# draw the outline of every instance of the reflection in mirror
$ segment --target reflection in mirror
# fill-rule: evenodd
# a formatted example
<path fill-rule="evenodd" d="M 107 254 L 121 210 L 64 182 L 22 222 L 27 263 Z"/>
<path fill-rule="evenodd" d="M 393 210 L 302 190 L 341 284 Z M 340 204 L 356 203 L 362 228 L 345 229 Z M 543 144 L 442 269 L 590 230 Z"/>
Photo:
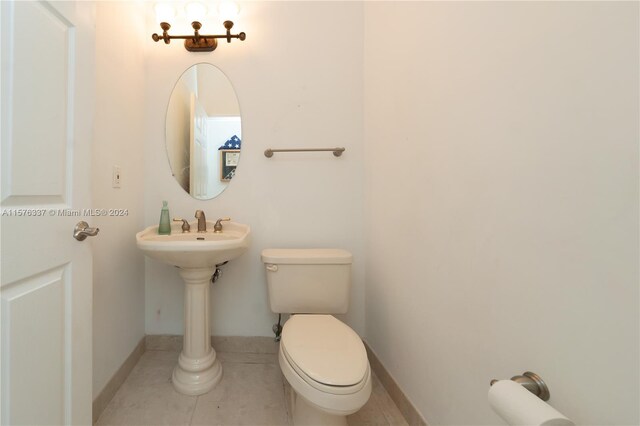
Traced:
<path fill-rule="evenodd" d="M 166 121 L 166 141 L 168 158 L 172 173 L 179 185 L 194 198 L 204 200 L 214 198 L 225 189 L 235 174 L 239 159 L 242 142 L 241 127 L 241 119 L 237 97 L 229 80 L 218 68 L 210 64 L 196 64 L 183 73 L 173 89 L 168 107 Z"/>

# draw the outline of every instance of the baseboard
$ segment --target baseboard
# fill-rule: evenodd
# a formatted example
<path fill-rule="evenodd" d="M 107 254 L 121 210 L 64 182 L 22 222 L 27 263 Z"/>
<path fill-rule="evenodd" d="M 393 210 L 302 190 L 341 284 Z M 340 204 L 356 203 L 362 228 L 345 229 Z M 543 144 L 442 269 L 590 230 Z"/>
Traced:
<path fill-rule="evenodd" d="M 273 337 L 255 336 L 212 336 L 211 343 L 214 349 L 219 352 L 264 353 L 277 353 L 278 349 L 278 344 Z M 181 351 L 183 346 L 183 336 L 179 335 L 146 335 L 145 340 L 146 350 Z"/>
<path fill-rule="evenodd" d="M 102 390 L 93 401 L 92 408 L 92 416 L 93 424 L 95 424 L 102 413 L 117 391 L 128 376 L 145 351 L 145 338 L 143 337 L 120 367 L 114 374 Z"/>
<path fill-rule="evenodd" d="M 375 353 L 366 342 L 364 342 L 370 365 L 373 370 L 391 398 L 394 402 L 409 425 L 414 426 L 427 426 L 427 422 L 409 399 L 404 393 L 396 381 L 381 362 Z"/>

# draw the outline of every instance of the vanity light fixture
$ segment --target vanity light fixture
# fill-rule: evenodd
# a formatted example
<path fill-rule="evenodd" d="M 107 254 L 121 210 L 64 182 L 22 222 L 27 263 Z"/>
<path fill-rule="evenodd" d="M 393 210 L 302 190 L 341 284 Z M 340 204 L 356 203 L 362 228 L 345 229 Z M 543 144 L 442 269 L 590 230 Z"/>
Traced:
<path fill-rule="evenodd" d="M 156 33 L 152 34 L 152 39 L 156 42 L 162 40 L 168 45 L 172 39 L 185 39 L 184 45 L 187 50 L 193 52 L 210 52 L 216 49 L 218 43 L 216 39 L 225 38 L 229 44 L 232 38 L 236 38 L 242 41 L 246 40 L 246 35 L 243 31 L 235 35 L 231 34 L 231 29 L 234 24 L 232 21 L 225 21 L 223 24 L 227 31 L 225 35 L 202 35 L 198 32 L 202 27 L 201 23 L 197 21 L 193 21 L 191 25 L 194 30 L 194 35 L 169 35 L 168 31 L 171 27 L 169 23 L 164 22 L 159 23 L 163 32 L 161 36 Z"/>

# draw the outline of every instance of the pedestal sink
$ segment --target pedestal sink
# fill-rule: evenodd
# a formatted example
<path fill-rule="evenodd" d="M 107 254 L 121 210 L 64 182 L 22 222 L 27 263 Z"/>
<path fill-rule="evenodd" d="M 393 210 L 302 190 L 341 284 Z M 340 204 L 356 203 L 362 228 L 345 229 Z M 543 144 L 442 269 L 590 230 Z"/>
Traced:
<path fill-rule="evenodd" d="M 217 265 L 236 258 L 246 251 L 249 245 L 250 226 L 233 222 L 226 222 L 221 233 L 213 233 L 214 223 L 207 221 L 208 232 L 202 233 L 194 231 L 188 233 L 182 233 L 180 226 L 173 225 L 171 235 L 157 235 L 158 226 L 151 226 L 136 234 L 137 247 L 147 256 L 178 267 L 185 284 L 184 313 L 184 336 L 183 349 L 179 357 L 178 365 L 174 369 L 172 379 L 174 387 L 178 392 L 189 395 L 201 395 L 212 389 L 222 378 L 222 367 L 211 344 L 210 325 L 210 308 L 209 287 L 211 277 Z M 197 229 L 197 223 L 190 224 L 192 230 Z"/>

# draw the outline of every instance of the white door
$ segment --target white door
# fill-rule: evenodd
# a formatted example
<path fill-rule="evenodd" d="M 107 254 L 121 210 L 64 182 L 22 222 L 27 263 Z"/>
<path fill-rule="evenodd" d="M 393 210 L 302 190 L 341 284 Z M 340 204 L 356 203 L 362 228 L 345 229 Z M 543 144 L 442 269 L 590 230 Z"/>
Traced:
<path fill-rule="evenodd" d="M 80 220 L 92 221 L 90 214 L 82 210 L 90 208 L 90 151 L 93 111 L 94 57 L 94 6 L 87 2 L 2 1 L 0 5 L 1 36 L 1 198 L 0 363 L 1 392 L 0 423 L 8 425 L 27 424 L 91 424 L 92 382 L 91 358 L 92 302 L 92 275 L 91 238 L 81 242 L 72 237 L 73 226 Z"/>
<path fill-rule="evenodd" d="M 203 107 L 192 92 L 190 102 L 190 185 L 190 194 L 195 197 L 204 199 L 209 198 L 208 179 L 207 146 L 207 129 L 208 117 Z"/>

